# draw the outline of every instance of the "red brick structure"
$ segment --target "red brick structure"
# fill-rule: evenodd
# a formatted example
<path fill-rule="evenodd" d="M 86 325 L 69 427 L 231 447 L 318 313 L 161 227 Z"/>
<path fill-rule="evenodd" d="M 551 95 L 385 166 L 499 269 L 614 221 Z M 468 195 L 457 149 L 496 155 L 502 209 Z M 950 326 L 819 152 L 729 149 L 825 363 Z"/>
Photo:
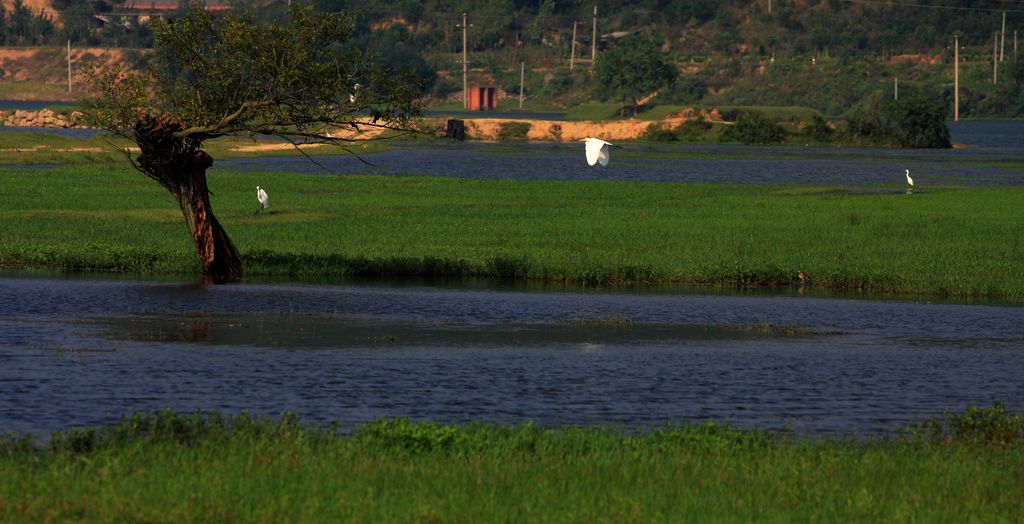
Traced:
<path fill-rule="evenodd" d="M 494 110 L 496 107 L 496 99 L 495 94 L 496 88 L 492 87 L 471 87 L 469 90 L 469 100 L 468 109 L 474 111 L 479 111 Z"/>

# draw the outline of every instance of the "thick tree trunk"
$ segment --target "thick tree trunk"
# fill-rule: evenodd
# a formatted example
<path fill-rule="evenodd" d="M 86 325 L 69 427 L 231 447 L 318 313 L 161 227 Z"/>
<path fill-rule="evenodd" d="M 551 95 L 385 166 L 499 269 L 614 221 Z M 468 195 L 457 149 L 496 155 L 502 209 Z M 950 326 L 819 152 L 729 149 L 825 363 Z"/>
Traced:
<path fill-rule="evenodd" d="M 239 253 L 214 215 L 210 201 L 205 171 L 212 165 L 212 158 L 205 152 L 187 144 L 184 139 L 173 137 L 173 133 L 185 128 L 180 122 L 164 117 L 142 117 L 136 127 L 136 139 L 141 149 L 138 164 L 143 171 L 169 191 L 178 203 L 191 233 L 204 276 L 210 278 L 215 282 L 228 282 L 240 280 L 243 275 L 243 267 Z"/>

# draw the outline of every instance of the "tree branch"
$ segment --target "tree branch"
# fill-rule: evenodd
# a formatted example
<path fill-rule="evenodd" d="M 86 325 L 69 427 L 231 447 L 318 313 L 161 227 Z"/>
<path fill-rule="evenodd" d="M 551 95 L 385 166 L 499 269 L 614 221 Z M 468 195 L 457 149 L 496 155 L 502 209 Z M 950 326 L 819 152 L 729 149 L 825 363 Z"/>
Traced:
<path fill-rule="evenodd" d="M 174 138 L 186 138 L 196 136 L 210 137 L 223 136 L 221 131 L 242 115 L 248 108 L 267 104 L 264 102 L 253 104 L 246 100 L 235 112 L 224 117 L 217 123 L 210 126 L 191 127 L 178 132 L 174 133 Z"/>

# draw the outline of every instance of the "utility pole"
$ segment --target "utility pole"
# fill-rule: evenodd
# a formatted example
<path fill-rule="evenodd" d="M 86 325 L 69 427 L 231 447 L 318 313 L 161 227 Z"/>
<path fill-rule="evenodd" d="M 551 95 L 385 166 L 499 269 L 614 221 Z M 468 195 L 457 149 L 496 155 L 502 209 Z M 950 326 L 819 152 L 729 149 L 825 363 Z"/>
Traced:
<path fill-rule="evenodd" d="M 1006 13 L 1007 12 L 1003 11 L 1002 16 L 1002 26 L 1000 34 L 1000 44 L 999 61 L 1002 62 L 1004 58 L 1005 37 Z"/>
<path fill-rule="evenodd" d="M 574 62 L 576 42 L 577 32 L 577 21 L 574 20 L 573 25 L 573 31 L 571 48 L 570 61 L 570 70 L 574 70 Z"/>
<path fill-rule="evenodd" d="M 67 67 L 68 75 L 67 73 L 68 85 L 68 92 L 70 93 L 72 90 L 72 84 L 71 61 L 71 43 L 68 39 L 67 46 Z"/>
<path fill-rule="evenodd" d="M 993 84 L 996 84 L 998 79 L 998 33 L 994 34 L 993 57 Z"/>
<path fill-rule="evenodd" d="M 954 60 L 955 64 L 954 71 L 954 121 L 958 123 L 959 110 L 959 83 L 958 79 L 959 75 L 959 63 L 958 52 L 959 48 L 958 39 L 958 34 L 954 40 Z"/>
<path fill-rule="evenodd" d="M 592 25 L 592 47 L 591 64 L 590 68 L 593 72 L 596 62 L 597 31 L 597 6 L 595 3 Z"/>
<path fill-rule="evenodd" d="M 519 107 L 520 111 L 523 107 L 524 93 L 524 82 L 525 66 L 525 62 L 521 62 L 520 88 L 519 99 Z"/>
<path fill-rule="evenodd" d="M 1014 30 L 1013 35 L 1013 42 L 1014 62 L 1018 61 L 1017 60 L 1017 32 L 1018 31 Z"/>
<path fill-rule="evenodd" d="M 768 0 L 768 14 L 770 17 L 772 10 L 772 4 L 771 0 Z"/>
<path fill-rule="evenodd" d="M 898 77 L 897 75 L 894 79 L 894 100 L 898 100 Z"/>
<path fill-rule="evenodd" d="M 463 44 L 463 76 L 464 98 L 464 109 L 469 109 L 468 77 L 468 65 L 467 42 L 467 16 L 465 12 L 462 14 Z"/>

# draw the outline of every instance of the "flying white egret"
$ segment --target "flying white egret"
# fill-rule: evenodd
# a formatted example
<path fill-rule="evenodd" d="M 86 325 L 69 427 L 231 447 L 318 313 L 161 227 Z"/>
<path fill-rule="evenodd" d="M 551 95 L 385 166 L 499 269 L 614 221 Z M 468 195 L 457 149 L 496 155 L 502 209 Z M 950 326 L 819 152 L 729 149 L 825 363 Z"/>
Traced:
<path fill-rule="evenodd" d="M 257 199 L 261 207 L 257 209 L 257 213 L 262 213 L 269 205 L 269 198 L 267 194 L 264 189 L 257 185 L 256 189 Z"/>
<path fill-rule="evenodd" d="M 613 144 L 597 138 L 587 137 L 579 140 L 585 143 L 586 155 L 587 161 L 590 166 L 594 166 L 598 163 L 603 166 L 607 166 L 610 160 L 609 149 Z"/>

